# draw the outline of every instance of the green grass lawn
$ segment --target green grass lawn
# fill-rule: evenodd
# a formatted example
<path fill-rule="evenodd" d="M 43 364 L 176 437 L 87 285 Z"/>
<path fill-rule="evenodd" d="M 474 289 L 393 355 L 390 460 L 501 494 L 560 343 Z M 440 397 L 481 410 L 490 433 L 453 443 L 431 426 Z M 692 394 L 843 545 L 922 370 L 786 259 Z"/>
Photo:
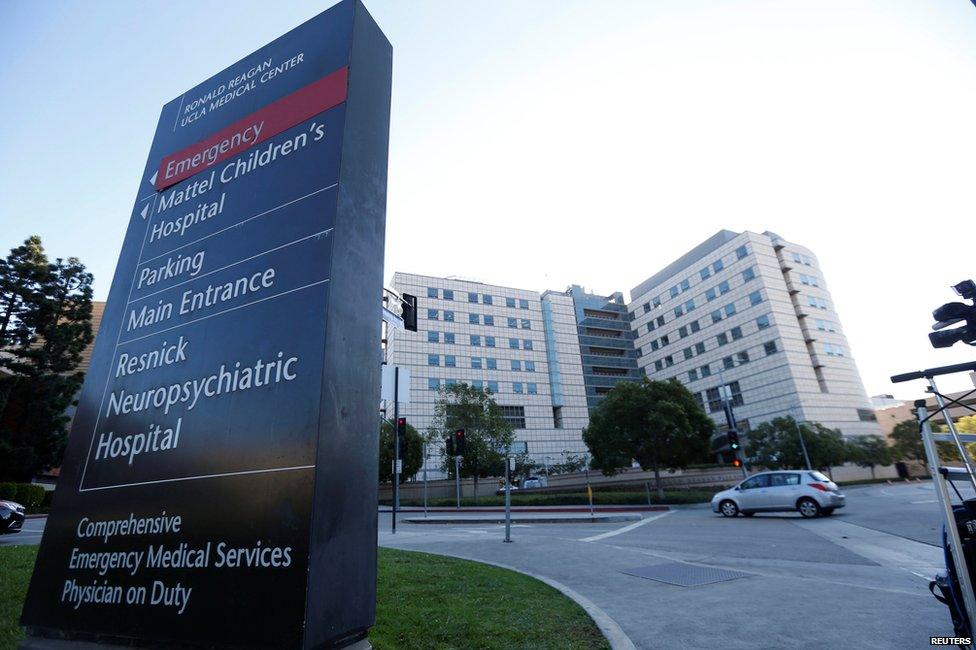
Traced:
<path fill-rule="evenodd" d="M 380 548 L 379 553 L 377 620 L 368 638 L 377 650 L 423 648 L 482 648 L 583 649 L 610 648 L 594 623 L 578 605 L 547 585 L 521 574 L 477 563 L 434 555 Z M 0 552 L 0 650 L 14 649 L 22 636 L 18 621 L 37 550 L 37 546 L 3 546 Z"/>

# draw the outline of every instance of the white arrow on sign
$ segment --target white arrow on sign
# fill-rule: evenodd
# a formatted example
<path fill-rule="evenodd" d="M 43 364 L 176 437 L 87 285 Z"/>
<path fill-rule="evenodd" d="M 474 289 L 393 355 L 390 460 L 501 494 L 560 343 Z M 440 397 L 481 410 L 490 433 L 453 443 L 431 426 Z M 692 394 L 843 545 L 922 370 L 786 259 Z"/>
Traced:
<path fill-rule="evenodd" d="M 149 179 L 149 182 L 153 185 L 155 185 L 158 173 L 158 170 L 156 170 Z"/>
<path fill-rule="evenodd" d="M 143 219 L 145 219 L 146 218 L 151 204 L 147 203 L 141 211 L 140 213 Z"/>

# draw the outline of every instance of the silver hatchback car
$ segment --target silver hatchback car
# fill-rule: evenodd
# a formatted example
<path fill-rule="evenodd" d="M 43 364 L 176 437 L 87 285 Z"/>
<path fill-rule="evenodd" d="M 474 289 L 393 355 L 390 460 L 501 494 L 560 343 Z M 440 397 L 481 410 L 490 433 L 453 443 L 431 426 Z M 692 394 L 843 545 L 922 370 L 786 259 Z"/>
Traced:
<path fill-rule="evenodd" d="M 711 502 L 712 511 L 732 518 L 739 514 L 750 517 L 757 512 L 782 511 L 796 510 L 804 517 L 810 518 L 832 514 L 834 510 L 845 506 L 845 496 L 839 491 L 838 486 L 825 475 L 817 471 L 795 470 L 767 472 L 754 474 L 733 487 L 715 494 Z"/>

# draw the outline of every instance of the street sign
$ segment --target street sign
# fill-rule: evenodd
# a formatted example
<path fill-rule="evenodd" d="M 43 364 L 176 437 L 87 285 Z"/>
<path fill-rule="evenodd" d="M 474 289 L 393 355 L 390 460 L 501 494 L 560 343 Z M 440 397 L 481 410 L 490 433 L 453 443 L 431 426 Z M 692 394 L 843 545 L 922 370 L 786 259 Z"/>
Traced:
<path fill-rule="evenodd" d="M 128 227 L 76 415 L 21 621 L 33 635 L 151 646 L 322 647 L 363 636 L 375 618 L 377 458 L 380 327 L 375 300 L 382 290 L 386 177 L 392 55 L 389 43 L 358 0 L 345 0 L 164 105 Z"/>
<path fill-rule="evenodd" d="M 397 388 L 397 401 L 402 404 L 407 404 L 411 402 L 410 397 L 410 387 L 411 377 L 409 368 L 403 367 L 399 367 L 399 379 L 395 381 L 395 370 L 396 366 L 388 364 L 382 366 L 381 400 L 393 402 L 395 388 Z M 396 386 L 398 380 L 399 386 Z"/>
<path fill-rule="evenodd" d="M 404 460 L 400 459 L 396 461 L 395 468 L 395 473 L 398 474 L 402 474 L 403 472 L 403 461 Z"/>

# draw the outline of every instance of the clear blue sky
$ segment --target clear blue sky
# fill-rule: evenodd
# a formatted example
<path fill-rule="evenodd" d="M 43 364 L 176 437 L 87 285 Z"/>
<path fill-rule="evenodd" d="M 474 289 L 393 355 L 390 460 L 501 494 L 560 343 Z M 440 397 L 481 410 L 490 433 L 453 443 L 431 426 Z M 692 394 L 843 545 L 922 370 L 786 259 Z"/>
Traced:
<path fill-rule="evenodd" d="M 976 157 L 976 8 L 967 0 L 693 0 L 481 2 L 368 0 L 366 4 L 394 45 L 395 64 L 386 277 L 396 270 L 467 277 L 539 290 L 581 283 L 597 291 L 626 291 L 720 228 L 772 230 L 817 252 L 869 393 L 892 392 L 885 377 L 900 370 L 971 359 L 970 350 L 931 351 L 925 336 L 932 307 L 952 298 L 947 285 L 976 274 L 973 258 Z M 332 2 L 20 2 L 0 0 L 0 249 L 38 233 L 52 256 L 78 255 L 96 275 L 96 297 L 105 298 L 160 108 L 167 101 L 329 6 Z"/>

